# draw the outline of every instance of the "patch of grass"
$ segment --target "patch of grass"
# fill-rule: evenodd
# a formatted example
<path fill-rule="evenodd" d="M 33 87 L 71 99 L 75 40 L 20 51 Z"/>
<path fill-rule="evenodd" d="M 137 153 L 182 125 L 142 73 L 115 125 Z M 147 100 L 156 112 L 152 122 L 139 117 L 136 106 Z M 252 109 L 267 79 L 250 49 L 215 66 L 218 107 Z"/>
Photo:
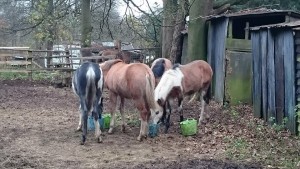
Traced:
<path fill-rule="evenodd" d="M 60 76 L 60 73 L 58 72 L 48 72 L 44 71 L 46 72 L 33 72 L 32 75 L 32 79 L 35 80 L 47 80 L 52 81 Z M 7 80 L 25 79 L 29 79 L 30 78 L 30 74 L 26 73 L 18 72 L 1 72 L 0 75 L 0 79 Z"/>
<path fill-rule="evenodd" d="M 28 77 L 27 73 L 23 73 L 9 72 L 1 72 L 0 75 L 0 79 L 8 80 L 21 79 L 27 79 Z"/>
<path fill-rule="evenodd" d="M 240 116 L 239 115 L 238 111 L 234 110 L 236 109 L 231 109 L 230 113 L 233 118 L 236 119 Z"/>
<path fill-rule="evenodd" d="M 273 125 L 267 125 L 266 123 L 259 119 L 254 118 L 253 116 L 249 116 L 250 111 L 246 113 L 237 113 L 245 110 L 234 107 L 232 107 L 230 111 L 227 111 L 229 117 L 232 119 L 233 125 L 239 125 L 237 126 L 245 125 L 245 128 L 237 129 L 235 134 L 225 136 L 223 140 L 226 144 L 226 149 L 225 153 L 226 157 L 232 160 L 243 161 L 255 161 L 260 163 L 264 166 L 270 166 L 274 168 L 286 168 L 293 169 L 300 168 L 300 137 L 291 135 L 288 131 L 285 130 L 287 119 L 284 119 L 282 124 L 279 125 L 274 123 L 270 123 Z M 270 118 L 271 122 L 275 120 Z M 238 117 L 238 121 L 235 119 Z"/>
<path fill-rule="evenodd" d="M 229 140 L 229 144 L 226 150 L 226 154 L 229 158 L 237 160 L 241 160 L 246 158 L 247 156 L 251 156 L 249 149 L 249 143 L 243 138 L 236 138 L 232 140 L 228 138 L 227 139 L 228 142 Z"/>

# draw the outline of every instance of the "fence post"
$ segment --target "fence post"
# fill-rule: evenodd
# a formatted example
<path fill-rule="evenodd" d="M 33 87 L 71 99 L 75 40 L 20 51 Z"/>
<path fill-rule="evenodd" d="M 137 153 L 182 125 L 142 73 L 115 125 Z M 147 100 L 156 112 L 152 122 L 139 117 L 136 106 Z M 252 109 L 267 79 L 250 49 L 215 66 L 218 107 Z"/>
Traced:
<path fill-rule="evenodd" d="M 33 71 L 33 55 L 32 50 L 28 50 L 28 59 L 27 57 L 26 61 L 29 60 L 30 60 L 31 66 L 31 68 L 29 74 L 29 80 L 32 80 L 34 78 L 32 77 Z M 28 67 L 26 64 L 26 68 L 28 71 Z"/>

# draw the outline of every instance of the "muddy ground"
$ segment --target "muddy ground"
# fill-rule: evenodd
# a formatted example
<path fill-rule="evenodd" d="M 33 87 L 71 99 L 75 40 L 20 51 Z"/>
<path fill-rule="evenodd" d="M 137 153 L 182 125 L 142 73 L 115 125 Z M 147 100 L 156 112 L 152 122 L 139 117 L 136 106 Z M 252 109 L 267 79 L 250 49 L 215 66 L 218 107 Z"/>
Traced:
<path fill-rule="evenodd" d="M 139 133 L 138 114 L 130 101 L 126 101 L 126 111 L 127 125 L 125 134 L 121 132 L 120 126 L 117 127 L 114 134 L 108 135 L 106 129 L 104 132 L 103 143 L 97 144 L 92 131 L 88 131 L 87 144 L 83 146 L 79 145 L 81 132 L 75 132 L 78 122 L 78 101 L 70 88 L 55 88 L 47 82 L 33 82 L 21 80 L 0 80 L 0 168 L 115 168 L 217 168 L 239 168 L 243 169 L 250 168 L 263 168 L 260 163 L 250 159 L 244 162 L 236 162 L 228 160 L 224 154 L 226 147 L 225 135 L 235 135 L 245 127 L 241 124 L 240 126 L 234 126 L 231 119 L 227 117 L 229 115 L 223 112 L 223 107 L 215 103 L 211 103 L 208 110 L 210 117 L 206 124 L 200 127 L 196 136 L 186 137 L 182 136 L 179 129 L 178 120 L 179 116 L 173 114 L 172 119 L 173 124 L 170 129 L 168 134 L 160 133 L 159 137 L 149 138 L 139 143 L 136 139 Z M 196 102 L 190 104 L 184 103 L 185 117 L 198 118 L 200 103 Z M 108 101 L 106 93 L 105 98 L 104 109 L 106 112 Z M 249 106 L 241 109 L 249 110 Z M 117 125 L 121 124 L 119 119 Z"/>

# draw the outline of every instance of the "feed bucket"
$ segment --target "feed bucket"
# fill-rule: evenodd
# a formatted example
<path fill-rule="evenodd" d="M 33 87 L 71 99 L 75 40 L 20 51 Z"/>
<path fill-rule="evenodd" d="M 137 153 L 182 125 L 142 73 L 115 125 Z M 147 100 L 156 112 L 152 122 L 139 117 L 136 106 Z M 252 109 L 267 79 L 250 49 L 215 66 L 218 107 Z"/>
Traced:
<path fill-rule="evenodd" d="M 197 120 L 193 119 L 187 119 L 187 120 L 180 122 L 181 134 L 185 136 L 189 136 L 197 134 Z"/>
<path fill-rule="evenodd" d="M 88 130 L 95 130 L 95 127 L 94 120 L 93 116 L 88 116 Z M 103 125 L 104 121 L 102 117 L 100 120 L 99 118 L 99 122 L 98 120 L 101 129 L 103 129 L 103 127 L 104 123 Z"/>
<path fill-rule="evenodd" d="M 105 114 L 102 116 L 103 122 L 103 128 L 106 129 L 110 128 L 110 124 L 111 116 L 110 114 Z"/>
<path fill-rule="evenodd" d="M 148 135 L 151 137 L 154 137 L 158 135 L 159 127 L 159 125 L 157 124 L 150 124 L 149 127 L 149 131 Z"/>
<path fill-rule="evenodd" d="M 88 116 L 88 130 L 95 130 L 94 119 L 92 116 Z"/>

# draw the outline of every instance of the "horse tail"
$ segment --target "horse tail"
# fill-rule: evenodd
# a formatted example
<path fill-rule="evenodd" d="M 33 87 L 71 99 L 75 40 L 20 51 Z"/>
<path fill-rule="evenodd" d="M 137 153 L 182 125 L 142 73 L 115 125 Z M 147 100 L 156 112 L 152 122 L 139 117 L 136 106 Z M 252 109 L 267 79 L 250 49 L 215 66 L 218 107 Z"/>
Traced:
<path fill-rule="evenodd" d="M 96 83 L 95 85 L 96 81 L 95 76 L 96 76 L 94 71 L 93 68 L 94 67 L 89 67 L 86 73 L 86 78 L 87 82 L 86 87 L 86 105 L 88 110 L 91 110 L 96 93 Z"/>
<path fill-rule="evenodd" d="M 211 99 L 211 86 L 210 84 L 203 98 L 205 100 L 206 104 L 209 104 L 209 100 Z"/>
<path fill-rule="evenodd" d="M 152 80 L 150 76 L 148 75 L 146 75 L 146 86 L 145 93 L 146 91 L 145 95 L 146 93 L 145 97 L 147 98 L 145 98 L 148 105 L 150 109 L 151 109 L 155 110 L 156 108 L 156 106 L 154 96 L 154 85 Z"/>

